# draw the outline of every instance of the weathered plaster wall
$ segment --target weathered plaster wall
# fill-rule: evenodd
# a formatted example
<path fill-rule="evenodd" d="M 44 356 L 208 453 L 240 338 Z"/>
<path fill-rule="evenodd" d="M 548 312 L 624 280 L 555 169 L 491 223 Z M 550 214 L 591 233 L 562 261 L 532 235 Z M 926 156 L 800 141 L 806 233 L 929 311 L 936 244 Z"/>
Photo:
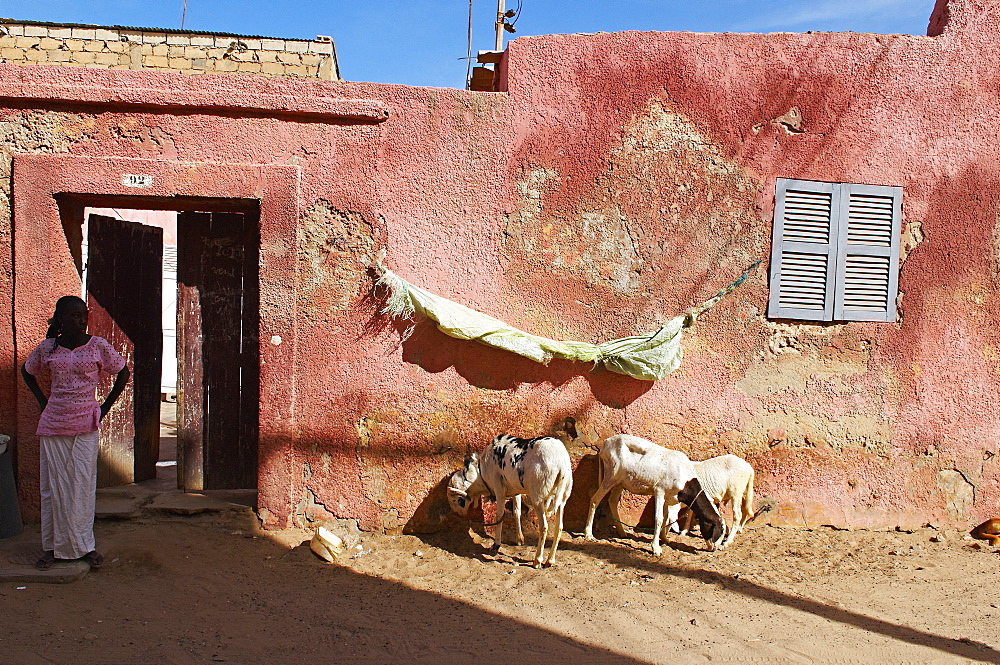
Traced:
<path fill-rule="evenodd" d="M 699 455 L 725 451 L 747 454 L 762 472 L 757 487 L 781 500 L 781 519 L 860 524 L 974 519 L 996 510 L 998 500 L 995 342 L 996 242 L 995 146 L 983 146 L 998 81 L 981 54 L 999 14 L 997 3 L 952 3 L 950 24 L 939 38 L 849 34 L 714 35 L 629 33 L 518 39 L 509 48 L 510 93 L 513 103 L 546 103 L 547 113 L 534 119 L 515 162 L 529 164 L 522 182 L 546 181 L 542 200 L 518 214 L 542 229 L 585 219 L 583 212 L 617 205 L 636 230 L 598 265 L 631 269 L 630 282 L 608 274 L 602 292 L 642 318 L 644 310 L 668 302 L 673 312 L 697 300 L 688 289 L 702 287 L 717 273 L 732 275 L 769 246 L 774 179 L 780 177 L 904 186 L 907 256 L 901 272 L 901 320 L 896 324 L 802 325 L 768 321 L 760 316 L 767 298 L 764 279 L 754 280 L 696 325 L 681 372 L 660 384 L 627 408 L 630 430 Z M 631 164 L 619 162 L 638 127 L 647 151 L 631 153 Z M 560 281 L 573 268 L 548 262 Z M 654 227 L 665 252 L 658 254 L 647 225 Z M 656 162 L 657 150 L 675 160 L 674 168 Z M 645 292 L 662 294 L 659 303 L 644 305 Z M 604 335 L 623 333 L 610 322 Z M 664 272 L 638 269 L 646 261 Z"/>
<path fill-rule="evenodd" d="M 702 457 L 730 451 L 748 457 L 758 470 L 757 490 L 778 500 L 777 522 L 879 526 L 972 521 L 995 513 L 1000 496 L 997 454 L 1000 375 L 997 165 L 998 74 L 990 63 L 999 37 L 1000 3 L 953 0 L 941 36 L 631 33 L 518 38 L 509 46 L 507 94 L 373 85 L 203 76 L 197 79 L 154 73 L 48 71 L 59 110 L 26 110 L 7 101 L 0 117 L 12 127 L 4 154 L 53 150 L 97 157 L 138 157 L 182 164 L 199 162 L 298 165 L 296 247 L 263 246 L 262 259 L 294 251 L 288 330 L 273 330 L 290 359 L 287 376 L 273 376 L 260 414 L 281 423 L 261 444 L 260 507 L 265 524 L 276 526 L 334 517 L 358 519 L 364 528 L 440 528 L 453 525 L 440 484 L 470 446 L 479 447 L 496 433 L 539 434 L 576 429 L 567 442 L 579 466 L 570 525 L 578 520 L 593 478 L 593 447 L 612 432 L 631 432 Z M 779 177 L 903 186 L 906 256 L 900 272 L 900 319 L 897 323 L 799 324 L 766 320 L 765 269 L 703 317 L 685 338 L 682 369 L 655 385 L 561 360 L 545 366 L 441 334 L 425 324 L 400 343 L 400 330 L 377 316 L 369 266 L 382 249 L 389 267 L 414 283 L 541 335 L 595 342 L 645 331 L 708 297 L 769 251 L 774 182 Z M 185 111 L 143 107 L 98 91 L 139 88 L 149 100 L 177 99 Z M 10 202 L 0 196 L 0 242 L 10 243 Z M 0 68 L 0 89 L 22 90 L 17 67 Z M 15 314 L 35 322 L 39 337 L 51 302 Z M 10 251 L 0 256 L 0 280 L 12 287 Z M 16 409 L 0 405 L 0 427 L 13 428 Z M 339 107 L 370 109 L 353 120 L 335 117 Z M 14 391 L 12 360 L 0 389 Z M 4 306 L 0 321 L 12 330 L 11 307 Z M 249 112 L 254 99 L 269 100 L 260 112 Z M 18 338 L 17 359 L 30 343 Z M 14 358 L 10 341 L 0 358 Z M 388 110 L 384 123 L 371 108 Z"/>
<path fill-rule="evenodd" d="M 31 109 L 7 109 L 0 120 L 0 247 L 4 248 L 0 262 L 0 294 L 4 294 L 4 306 L 0 315 L 0 321 L 6 333 L 0 339 L 0 395 L 4 396 L 4 407 L 0 409 L 0 431 L 13 434 L 17 429 L 15 410 L 18 389 L 15 355 L 13 296 L 15 284 L 12 259 L 13 237 L 11 224 L 12 210 L 12 157 L 16 154 L 42 154 L 67 153 L 74 144 L 88 141 L 95 130 L 93 118 L 78 113 L 48 112 Z M 42 275 L 50 268 L 46 265 L 39 265 L 34 268 Z"/>

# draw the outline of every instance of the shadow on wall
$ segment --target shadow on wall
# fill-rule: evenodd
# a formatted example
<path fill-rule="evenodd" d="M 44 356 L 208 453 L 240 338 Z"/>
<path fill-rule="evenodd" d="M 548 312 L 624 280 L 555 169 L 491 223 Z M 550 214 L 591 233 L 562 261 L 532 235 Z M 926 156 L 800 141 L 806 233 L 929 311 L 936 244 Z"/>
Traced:
<path fill-rule="evenodd" d="M 574 482 L 573 491 L 566 508 L 566 523 L 568 528 L 582 533 L 589 510 L 589 504 L 591 497 L 598 488 L 599 468 L 599 458 L 597 454 L 588 454 L 581 458 L 574 471 Z M 651 530 L 655 522 L 655 504 L 653 496 L 644 496 L 623 492 L 619 505 L 622 521 L 626 522 L 628 527 L 637 530 Z M 614 534 L 614 525 L 608 505 L 608 494 L 601 501 L 595 514 L 594 531 L 598 534 Z"/>
<path fill-rule="evenodd" d="M 598 484 L 599 460 L 597 454 L 586 454 L 577 462 L 573 475 L 573 488 L 564 512 L 564 525 L 567 530 L 575 532 L 582 532 L 584 527 L 589 508 L 590 498 L 597 488 Z"/>
<path fill-rule="evenodd" d="M 472 506 L 469 510 L 467 517 L 460 516 L 453 512 L 447 498 L 447 486 L 453 471 L 430 489 L 403 528 L 403 534 L 428 534 L 443 531 L 460 531 L 465 525 L 475 529 L 477 524 L 481 526 L 484 521 L 484 517 L 481 505 Z"/>
<path fill-rule="evenodd" d="M 0 434 L 11 436 L 11 450 L 16 450 L 18 407 L 19 391 L 23 389 L 34 404 L 34 400 L 23 384 L 20 375 L 20 367 L 11 362 L 0 365 L 0 395 L 8 396 L 0 406 Z"/>
<path fill-rule="evenodd" d="M 449 480 L 454 473 L 462 468 L 458 465 L 430 489 L 404 527 L 403 532 L 410 534 L 428 534 L 446 530 L 460 530 L 465 527 L 471 528 L 485 536 L 489 532 L 482 527 L 487 520 L 481 504 L 473 506 L 465 518 L 454 513 L 448 501 L 447 490 Z M 571 531 L 582 531 L 587 513 L 590 498 L 597 485 L 597 455 L 587 454 L 580 459 L 575 468 L 573 489 L 564 512 L 564 529 Z M 525 503 L 523 525 L 532 524 L 535 520 L 534 512 Z M 513 505 L 509 503 L 507 507 L 507 523 L 513 524 Z M 494 516 L 491 499 L 491 508 L 488 512 L 490 519 Z M 566 418 L 562 423 L 573 423 L 573 418 Z"/>
<path fill-rule="evenodd" d="M 472 507 L 466 518 L 453 513 L 447 498 L 448 481 L 454 472 L 450 472 L 434 486 L 428 492 L 403 528 L 403 534 L 430 534 L 442 531 L 454 531 L 466 528 L 472 529 L 484 537 L 492 537 L 494 527 L 486 528 L 487 518 L 494 519 L 492 503 L 485 515 L 481 504 Z M 575 466 L 573 476 L 573 489 L 564 512 L 564 530 L 573 533 L 582 533 L 588 512 L 590 499 L 598 485 L 598 455 L 586 453 Z M 654 522 L 655 509 L 652 497 L 636 496 L 624 493 L 621 505 L 622 519 L 627 520 L 629 516 L 635 516 L 635 526 L 639 528 L 651 528 Z M 607 496 L 600 503 L 594 528 L 603 533 L 611 534 L 614 526 L 611 522 Z M 537 530 L 537 521 L 534 511 L 525 503 L 523 523 L 527 531 Z M 508 503 L 505 524 L 512 528 L 506 530 L 505 542 L 513 537 L 513 505 Z"/>
<path fill-rule="evenodd" d="M 591 497 L 598 488 L 599 468 L 599 458 L 597 454 L 586 454 L 579 460 L 574 470 L 574 482 L 572 492 L 565 509 L 564 525 L 568 531 L 582 533 L 588 512 Z M 651 528 L 654 523 L 655 509 L 653 497 L 635 495 L 625 491 L 621 498 L 619 507 L 622 520 L 628 527 L 642 529 Z M 594 528 L 596 533 L 613 533 L 614 526 L 608 506 L 608 494 L 601 501 L 596 512 Z"/>
<path fill-rule="evenodd" d="M 639 380 L 602 369 L 592 370 L 587 363 L 556 359 L 545 365 L 519 355 L 474 342 L 453 338 L 438 330 L 432 321 L 425 320 L 417 323 L 411 336 L 402 343 L 403 361 L 414 364 L 431 373 L 439 373 L 451 367 L 473 386 L 490 390 L 511 390 L 522 384 L 536 384 L 547 383 L 554 387 L 562 386 L 579 375 L 587 380 L 595 399 L 609 407 L 618 409 L 625 408 L 652 388 L 653 382 Z M 396 323 L 396 329 L 401 335 L 406 331 L 407 325 Z"/>
<path fill-rule="evenodd" d="M 393 328 L 401 340 L 409 334 L 401 343 L 404 362 L 417 365 L 429 373 L 439 373 L 451 367 L 473 386 L 484 389 L 501 391 L 514 389 L 521 384 L 536 384 L 547 383 L 554 387 L 560 386 L 579 376 L 588 380 L 594 398 L 610 408 L 623 409 L 654 387 L 653 382 L 640 380 L 600 368 L 596 369 L 587 363 L 556 359 L 545 365 L 519 355 L 475 342 L 453 338 L 438 330 L 434 322 L 428 319 L 418 321 L 414 324 L 389 318 L 381 313 L 386 301 L 386 291 L 373 286 L 358 306 L 369 313 L 361 335 L 376 335 Z M 378 274 L 370 268 L 369 277 L 375 282 Z"/>

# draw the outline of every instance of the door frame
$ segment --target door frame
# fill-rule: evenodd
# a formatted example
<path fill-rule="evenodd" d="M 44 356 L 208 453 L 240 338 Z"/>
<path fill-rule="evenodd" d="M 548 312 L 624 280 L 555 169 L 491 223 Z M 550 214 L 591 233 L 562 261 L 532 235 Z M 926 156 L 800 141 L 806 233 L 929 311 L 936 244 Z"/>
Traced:
<path fill-rule="evenodd" d="M 301 167 L 291 165 L 233 164 L 64 155 L 15 155 L 13 161 L 14 299 L 14 346 L 18 367 L 44 335 L 45 322 L 57 297 L 81 291 L 82 208 L 115 206 L 136 209 L 208 209 L 240 199 L 257 199 L 260 211 L 259 306 L 259 366 L 260 386 L 258 454 L 258 487 L 262 487 L 261 465 L 287 455 L 286 443 L 294 438 L 292 407 L 294 402 L 297 301 L 296 235 Z M 28 515 L 38 515 L 38 446 L 24 445 L 17 448 L 20 504 Z M 17 393 L 17 440 L 32 441 L 38 414 L 33 398 L 23 385 Z M 268 478 L 269 494 L 278 495 L 291 480 L 280 473 L 285 465 L 277 463 L 278 474 Z"/>

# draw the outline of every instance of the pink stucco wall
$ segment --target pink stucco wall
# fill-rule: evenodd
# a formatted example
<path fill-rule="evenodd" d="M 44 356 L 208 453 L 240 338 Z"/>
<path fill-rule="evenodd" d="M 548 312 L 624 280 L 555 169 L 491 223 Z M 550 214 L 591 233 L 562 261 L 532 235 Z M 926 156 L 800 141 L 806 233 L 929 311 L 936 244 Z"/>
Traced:
<path fill-rule="evenodd" d="M 752 35 L 637 32 L 517 38 L 508 47 L 506 93 L 359 84 L 0 65 L 0 145 L 6 170 L 14 154 L 37 153 L 34 173 L 58 172 L 62 189 L 14 176 L 15 206 L 0 196 L 0 293 L 17 293 L 0 308 L 0 323 L 16 334 L 0 342 L 0 390 L 19 399 L 0 405 L 0 431 L 17 431 L 20 451 L 31 449 L 29 395 L 15 389 L 14 368 L 41 334 L 53 297 L 74 279 L 50 196 L 91 186 L 108 192 L 107 171 L 60 167 L 61 154 L 98 160 L 143 159 L 174 179 L 159 195 L 267 197 L 255 165 L 296 169 L 281 204 L 262 215 L 262 357 L 277 364 L 262 372 L 260 511 L 266 525 L 279 526 L 332 516 L 359 520 L 364 528 L 440 529 L 453 525 L 440 484 L 470 446 L 478 448 L 496 433 L 544 434 L 572 416 L 579 436 L 567 442 L 579 466 L 570 528 L 591 488 L 593 446 L 612 433 L 629 431 L 701 458 L 728 451 L 747 457 L 758 470 L 757 490 L 778 500 L 775 522 L 874 526 L 965 523 L 995 514 L 1000 495 L 997 452 L 1000 399 L 997 154 L 1000 76 L 992 62 L 1000 37 L 1000 1 L 953 0 L 936 11 L 936 37 L 817 33 Z M 818 325 L 768 321 L 766 269 L 705 315 L 685 338 L 682 369 L 655 385 L 559 360 L 546 367 L 421 327 L 402 344 L 398 329 L 376 317 L 368 264 L 384 248 L 387 266 L 414 283 L 542 336 L 596 342 L 642 332 L 706 298 L 769 251 L 775 181 L 777 177 L 901 186 L 904 191 L 904 245 L 899 322 Z M 11 231 L 37 227 L 46 247 L 14 260 Z M 18 473 L 29 479 L 31 454 L 23 453 Z M 44 276 L 55 265 L 60 275 L 51 285 Z"/>

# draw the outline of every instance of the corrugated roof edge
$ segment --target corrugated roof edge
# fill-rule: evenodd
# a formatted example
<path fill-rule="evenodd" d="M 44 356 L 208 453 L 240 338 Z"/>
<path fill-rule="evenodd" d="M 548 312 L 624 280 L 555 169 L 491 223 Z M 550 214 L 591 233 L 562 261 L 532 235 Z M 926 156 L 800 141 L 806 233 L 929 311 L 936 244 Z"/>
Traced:
<path fill-rule="evenodd" d="M 256 35 L 249 35 L 234 33 L 175 29 L 112 25 L 102 25 L 71 23 L 62 23 L 22 20 L 0 17 L 0 24 L 16 24 L 71 28 L 98 29 L 111 29 L 172 34 L 183 34 L 245 38 L 250 39 L 274 39 L 278 40 L 312 42 L 316 39 L 293 38 Z"/>

